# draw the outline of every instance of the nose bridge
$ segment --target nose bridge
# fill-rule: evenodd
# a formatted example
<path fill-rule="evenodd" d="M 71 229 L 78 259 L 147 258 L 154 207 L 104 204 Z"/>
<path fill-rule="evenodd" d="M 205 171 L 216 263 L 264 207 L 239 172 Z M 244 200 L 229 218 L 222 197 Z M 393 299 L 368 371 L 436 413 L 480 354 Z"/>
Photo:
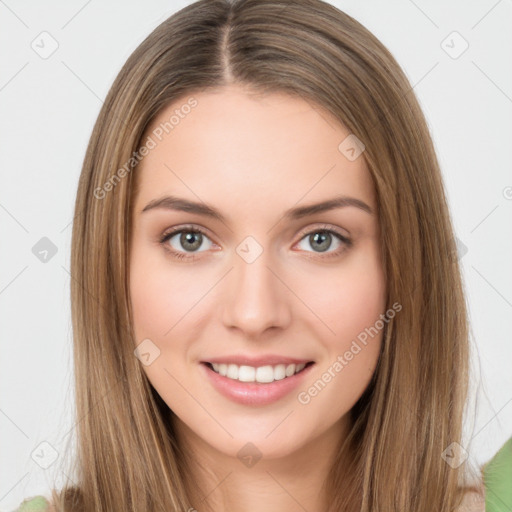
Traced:
<path fill-rule="evenodd" d="M 248 247 L 242 243 L 238 249 L 233 270 L 228 278 L 230 289 L 225 303 L 223 312 L 224 322 L 227 327 L 235 326 L 244 331 L 249 335 L 255 335 L 272 326 L 278 326 L 283 327 L 289 319 L 289 309 L 286 303 L 286 291 L 284 286 L 271 270 L 272 264 L 269 251 L 262 251 L 254 260 L 245 256 L 252 251 L 254 257 L 254 248 L 249 245 L 249 252 L 244 253 L 243 249 Z"/>

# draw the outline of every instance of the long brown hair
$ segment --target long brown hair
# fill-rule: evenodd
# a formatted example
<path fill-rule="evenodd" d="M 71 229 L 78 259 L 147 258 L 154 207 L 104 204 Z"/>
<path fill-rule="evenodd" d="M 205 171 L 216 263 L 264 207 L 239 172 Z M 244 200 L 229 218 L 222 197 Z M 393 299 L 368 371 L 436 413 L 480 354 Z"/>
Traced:
<path fill-rule="evenodd" d="M 332 511 L 391 512 L 450 512 L 460 504 L 471 467 L 466 463 L 449 465 L 442 455 L 452 443 L 462 443 L 462 429 L 469 377 L 468 320 L 456 245 L 440 171 L 427 125 L 409 81 L 388 50 L 361 23 L 322 0 L 199 0 L 171 16 L 154 30 L 130 56 L 111 87 L 95 125 L 86 154 L 78 186 L 72 238 L 71 289 L 75 373 L 77 453 L 70 469 L 75 483 L 52 495 L 58 511 L 188 511 L 192 506 L 187 493 L 186 458 L 172 431 L 168 408 L 147 379 L 134 350 L 128 276 L 132 210 L 139 152 L 148 125 L 165 106 L 211 88 L 234 83 L 261 94 L 279 91 L 295 95 L 326 109 L 365 145 L 364 157 L 376 188 L 381 230 L 381 249 L 388 290 L 387 304 L 400 303 L 403 310 L 387 324 L 379 361 L 371 383 L 351 411 L 352 427 L 349 438 L 340 441 L 337 459 L 325 487 Z M 350 471 L 342 473 L 342 466 L 350 463 Z"/>

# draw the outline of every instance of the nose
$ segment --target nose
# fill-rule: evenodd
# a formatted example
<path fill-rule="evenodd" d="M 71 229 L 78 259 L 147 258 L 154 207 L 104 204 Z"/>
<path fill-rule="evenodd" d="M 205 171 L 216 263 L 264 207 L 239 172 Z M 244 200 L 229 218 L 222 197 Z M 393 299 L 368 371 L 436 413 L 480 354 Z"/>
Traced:
<path fill-rule="evenodd" d="M 292 294 L 283 282 L 283 279 L 271 268 L 265 250 L 254 262 L 248 263 L 241 258 L 235 261 L 234 268 L 227 277 L 226 300 L 223 305 L 223 321 L 225 326 L 230 329 L 237 328 L 243 332 L 245 338 L 256 338 L 270 328 L 286 328 L 290 321 L 291 315 L 289 300 Z"/>

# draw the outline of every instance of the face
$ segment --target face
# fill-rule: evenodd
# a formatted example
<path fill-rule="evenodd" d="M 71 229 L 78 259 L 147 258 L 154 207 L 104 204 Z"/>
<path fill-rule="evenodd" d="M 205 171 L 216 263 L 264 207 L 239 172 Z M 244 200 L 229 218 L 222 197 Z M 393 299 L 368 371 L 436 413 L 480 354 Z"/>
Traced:
<path fill-rule="evenodd" d="M 330 432 L 339 437 L 348 420 L 348 413 L 368 385 L 377 363 L 383 331 L 385 308 L 385 283 L 380 256 L 378 215 L 372 180 L 362 155 L 348 149 L 351 138 L 340 145 L 349 134 L 330 114 L 312 103 L 278 92 L 260 98 L 232 86 L 188 96 L 163 110 L 148 129 L 143 142 L 149 149 L 135 172 L 140 184 L 134 205 L 130 252 L 130 291 L 137 345 L 145 355 L 143 369 L 156 390 L 176 415 L 179 427 L 201 442 L 224 455 L 236 457 L 240 449 L 256 450 L 269 459 L 286 456 Z M 303 210 L 307 207 L 343 196 L 345 201 L 330 209 Z M 185 201 L 198 203 L 202 210 L 185 207 Z M 159 200 L 169 196 L 182 201 Z M 249 382 L 255 378 L 274 382 Z"/>

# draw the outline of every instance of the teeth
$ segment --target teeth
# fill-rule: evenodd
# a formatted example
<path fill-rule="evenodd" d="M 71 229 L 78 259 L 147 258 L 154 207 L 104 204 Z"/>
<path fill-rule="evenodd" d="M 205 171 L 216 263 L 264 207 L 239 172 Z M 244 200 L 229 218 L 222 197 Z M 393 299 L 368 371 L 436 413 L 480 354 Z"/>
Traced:
<path fill-rule="evenodd" d="M 287 365 L 283 364 L 272 366 L 269 365 L 255 368 L 251 366 L 239 366 L 235 364 L 211 363 L 213 370 L 221 375 L 234 380 L 238 380 L 242 382 L 249 382 L 270 383 L 276 380 L 281 380 L 303 370 L 306 364 L 305 363 L 297 364 L 291 364 Z"/>
<path fill-rule="evenodd" d="M 236 365 L 232 364 L 229 364 L 227 367 L 227 372 L 225 375 L 230 378 L 233 379 L 238 379 L 239 377 L 239 369 Z"/>

